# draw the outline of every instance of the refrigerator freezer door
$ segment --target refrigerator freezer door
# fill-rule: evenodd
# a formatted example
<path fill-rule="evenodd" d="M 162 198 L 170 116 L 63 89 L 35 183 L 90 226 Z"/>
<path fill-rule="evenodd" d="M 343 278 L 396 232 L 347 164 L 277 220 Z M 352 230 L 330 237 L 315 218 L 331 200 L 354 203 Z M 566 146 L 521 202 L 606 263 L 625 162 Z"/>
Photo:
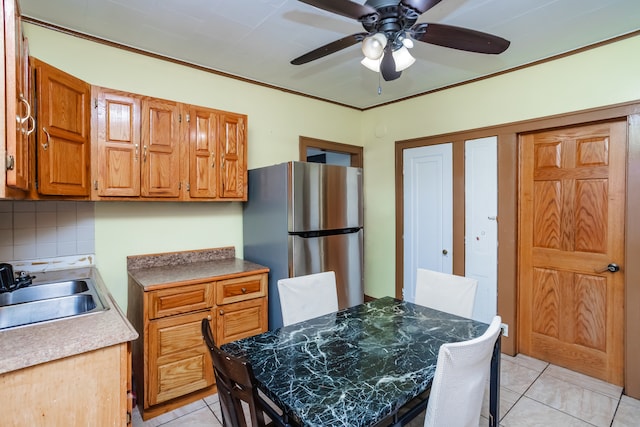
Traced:
<path fill-rule="evenodd" d="M 363 226 L 362 203 L 362 170 L 358 168 L 303 162 L 290 162 L 289 223 L 288 232 L 297 232 L 323 230 L 335 230 Z"/>
<path fill-rule="evenodd" d="M 290 277 L 299 276 L 327 271 L 334 271 L 336 275 L 339 308 L 342 309 L 362 303 L 364 299 L 363 278 L 362 274 L 363 268 L 363 229 L 357 230 L 359 231 L 346 234 L 338 234 L 307 238 L 295 235 L 290 235 L 289 257 L 291 261 L 290 270 Z"/>

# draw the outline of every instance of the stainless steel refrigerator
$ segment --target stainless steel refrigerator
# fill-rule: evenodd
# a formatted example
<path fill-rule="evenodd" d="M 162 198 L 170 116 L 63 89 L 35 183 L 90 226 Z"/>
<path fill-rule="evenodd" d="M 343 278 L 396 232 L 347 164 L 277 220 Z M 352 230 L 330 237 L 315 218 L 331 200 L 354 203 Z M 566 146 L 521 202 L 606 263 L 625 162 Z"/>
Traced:
<path fill-rule="evenodd" d="M 362 303 L 364 298 L 363 281 L 363 227 L 362 170 L 358 168 L 303 162 L 289 162 L 248 171 L 248 199 L 243 208 L 244 259 L 269 267 L 269 329 L 283 326 L 277 284 L 279 279 L 335 270 L 338 293 L 338 302 L 341 309 Z"/>

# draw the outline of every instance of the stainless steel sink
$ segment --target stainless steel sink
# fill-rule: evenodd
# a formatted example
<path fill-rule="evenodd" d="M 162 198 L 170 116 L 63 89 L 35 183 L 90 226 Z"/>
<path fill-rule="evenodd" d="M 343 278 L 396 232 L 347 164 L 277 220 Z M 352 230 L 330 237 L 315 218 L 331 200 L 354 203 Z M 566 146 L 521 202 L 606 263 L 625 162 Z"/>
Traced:
<path fill-rule="evenodd" d="M 74 280 L 54 283 L 46 283 L 38 285 L 32 285 L 28 287 L 18 289 L 11 292 L 7 292 L 0 294 L 0 307 L 27 302 L 72 295 L 88 291 L 89 288 L 86 280 Z"/>
<path fill-rule="evenodd" d="M 107 305 L 102 301 L 92 279 L 85 279 L 37 284 L 0 294 L 0 329 L 4 329 L 36 323 L 100 312 L 108 309 Z"/>

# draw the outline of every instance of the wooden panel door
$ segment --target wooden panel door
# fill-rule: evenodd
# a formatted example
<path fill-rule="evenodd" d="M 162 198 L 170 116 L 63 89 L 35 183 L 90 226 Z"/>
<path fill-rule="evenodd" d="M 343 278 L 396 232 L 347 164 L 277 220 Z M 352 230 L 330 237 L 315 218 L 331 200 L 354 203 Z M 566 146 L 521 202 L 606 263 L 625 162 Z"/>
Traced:
<path fill-rule="evenodd" d="M 35 127 L 33 105 L 30 87 L 27 40 L 23 37 L 20 16 L 16 0 L 8 0 L 3 3 L 5 24 L 5 74 L 6 96 L 6 137 L 7 162 L 6 185 L 18 189 L 29 190 L 29 171 L 30 167 L 29 146 L 29 136 Z"/>
<path fill-rule="evenodd" d="M 154 405 L 207 387 L 215 383 L 213 368 L 208 350 L 203 340 L 201 330 L 201 322 L 203 318 L 211 319 L 210 311 L 201 311 L 196 313 L 173 316 L 149 322 L 148 347 L 148 367 L 149 371 L 148 386 L 146 391 L 145 404 Z"/>
<path fill-rule="evenodd" d="M 626 122 L 614 122 L 521 136 L 520 226 L 519 321 L 520 332 L 519 348 L 522 353 L 619 385 L 623 384 L 624 261 Z M 611 272 L 605 268 L 613 263 L 623 267 L 617 272 Z"/>
<path fill-rule="evenodd" d="M 132 95 L 98 88 L 95 96 L 97 100 L 97 135 L 98 157 L 97 161 L 98 177 L 98 196 L 139 196 L 141 176 L 140 167 L 140 99 Z"/>
<path fill-rule="evenodd" d="M 200 107 L 191 107 L 189 115 L 189 196 L 196 198 L 215 198 L 218 193 L 218 176 L 217 169 L 220 168 L 218 156 L 217 144 L 218 140 L 218 111 Z"/>
<path fill-rule="evenodd" d="M 33 66 L 36 76 L 37 116 L 38 127 L 37 136 L 37 153 L 38 193 L 52 195 L 90 196 L 90 86 L 85 82 L 45 63 L 34 59 Z"/>
<path fill-rule="evenodd" d="M 246 200 L 247 192 L 246 146 L 247 142 L 246 127 L 247 117 L 243 115 L 228 113 L 224 112 L 220 118 L 220 135 L 219 139 L 220 145 L 221 165 L 220 170 L 221 192 L 219 196 L 223 198 Z"/>
<path fill-rule="evenodd" d="M 142 103 L 142 129 L 141 133 L 142 143 L 142 180 L 141 195 L 145 197 L 168 197 L 177 198 L 179 194 L 180 172 L 180 111 L 179 104 L 172 101 L 156 99 L 145 99 Z"/>

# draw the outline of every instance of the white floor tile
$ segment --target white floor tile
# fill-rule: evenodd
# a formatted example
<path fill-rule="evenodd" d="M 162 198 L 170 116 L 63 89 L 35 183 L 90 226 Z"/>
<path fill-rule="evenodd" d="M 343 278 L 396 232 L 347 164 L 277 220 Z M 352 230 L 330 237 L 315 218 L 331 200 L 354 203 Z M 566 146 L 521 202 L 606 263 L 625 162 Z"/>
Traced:
<path fill-rule="evenodd" d="M 522 395 L 531 385 L 540 374 L 540 372 L 538 371 L 522 365 L 516 362 L 505 358 L 501 362 L 501 375 L 500 382 L 501 386 L 514 392 Z"/>
<path fill-rule="evenodd" d="M 499 424 L 504 427 L 522 427 L 545 426 L 580 427 L 592 427 L 591 425 L 583 421 L 531 399 L 523 396 L 514 406 L 511 410 Z"/>
<path fill-rule="evenodd" d="M 222 427 L 221 423 L 217 419 L 209 408 L 205 406 L 205 407 L 175 419 L 163 425 L 163 427 L 182 427 L 186 426 L 193 427 Z"/>
<path fill-rule="evenodd" d="M 611 384 L 603 381 L 568 369 L 553 365 L 549 365 L 546 371 L 545 369 L 545 374 L 553 376 L 561 380 L 599 393 L 604 394 L 619 400 L 622 393 L 622 387 Z"/>
<path fill-rule="evenodd" d="M 640 423 L 640 401 L 623 395 L 621 399 L 612 424 L 612 427 L 637 427 Z"/>
<path fill-rule="evenodd" d="M 610 427 L 618 403 L 618 399 L 596 392 L 557 378 L 545 371 L 526 392 L 525 396 L 587 422 L 600 427 Z"/>

